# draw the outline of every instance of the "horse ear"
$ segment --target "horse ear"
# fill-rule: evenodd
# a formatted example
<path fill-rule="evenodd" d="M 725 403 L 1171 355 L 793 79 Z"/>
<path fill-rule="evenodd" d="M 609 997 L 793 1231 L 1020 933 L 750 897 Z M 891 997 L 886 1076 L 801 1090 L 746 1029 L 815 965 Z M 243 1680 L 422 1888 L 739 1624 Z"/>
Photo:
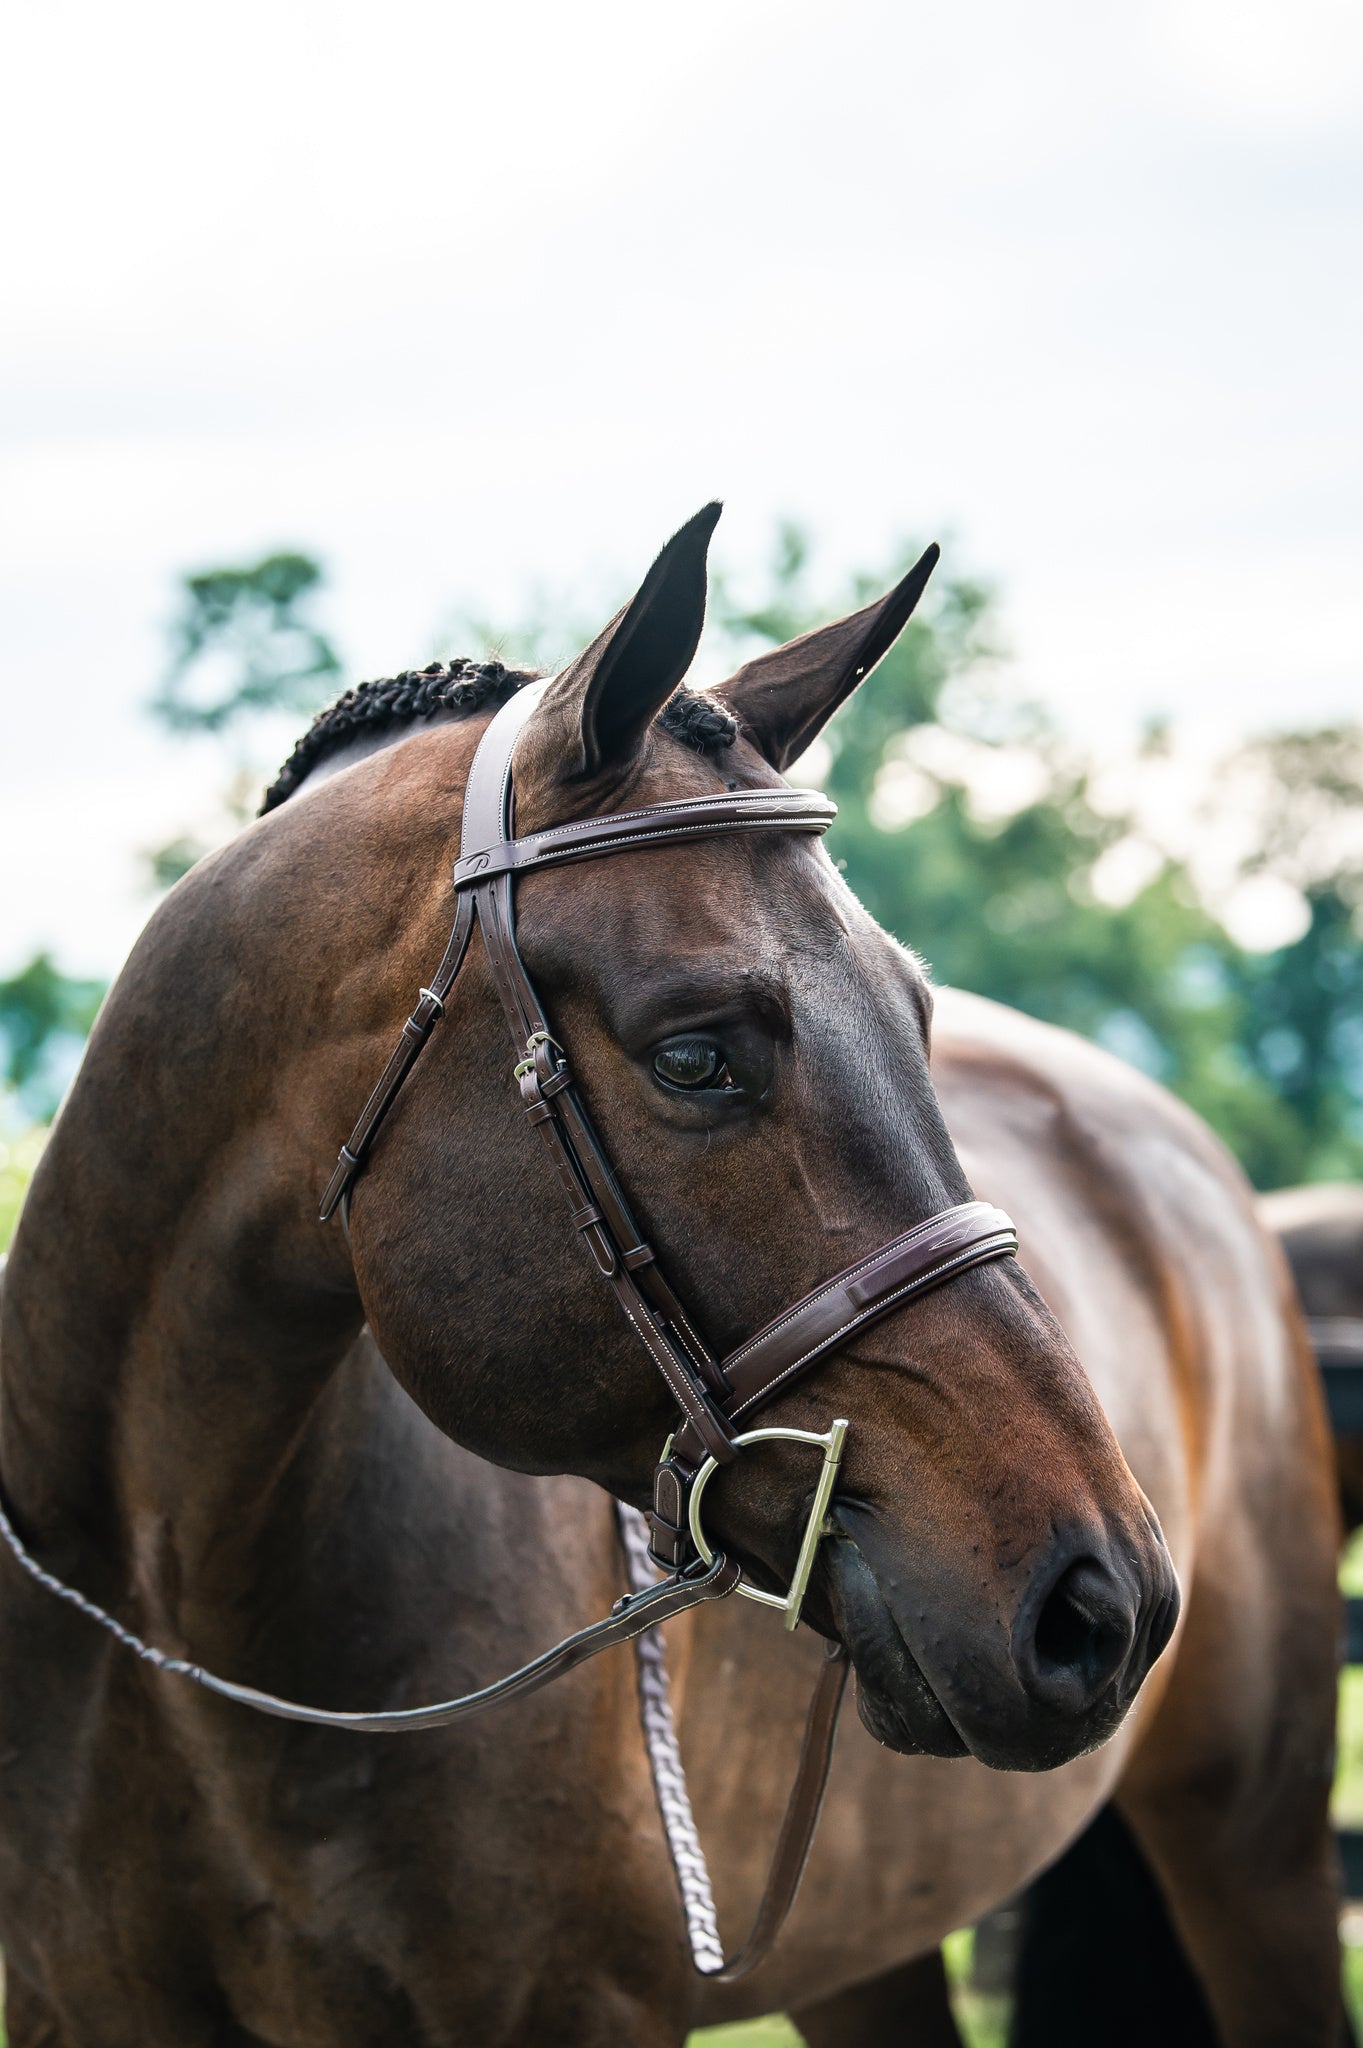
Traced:
<path fill-rule="evenodd" d="M 941 553 L 934 542 L 894 590 L 867 607 L 835 623 L 814 630 L 742 666 L 717 692 L 769 763 L 782 773 L 809 745 L 836 710 L 889 650 L 912 614 Z"/>
<path fill-rule="evenodd" d="M 567 724 L 562 770 L 572 779 L 590 777 L 631 759 L 648 727 L 689 669 L 703 626 L 706 595 L 706 557 L 709 540 L 723 507 L 712 501 L 683 526 L 664 546 L 634 597 L 558 678 L 541 708 L 541 716 L 558 714 Z"/>

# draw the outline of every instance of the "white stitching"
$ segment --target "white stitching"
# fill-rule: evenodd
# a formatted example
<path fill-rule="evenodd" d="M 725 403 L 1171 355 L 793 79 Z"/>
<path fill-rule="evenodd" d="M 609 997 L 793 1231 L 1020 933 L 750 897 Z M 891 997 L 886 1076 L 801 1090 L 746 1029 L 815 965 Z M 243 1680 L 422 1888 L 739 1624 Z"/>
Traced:
<path fill-rule="evenodd" d="M 834 821 L 831 813 L 825 816 L 781 813 L 768 817 L 758 813 L 751 817 L 673 826 L 649 832 L 628 832 L 615 834 L 591 844 L 592 853 L 603 853 L 622 847 L 707 833 L 735 832 L 763 827 L 822 833 Z M 459 857 L 456 865 L 456 883 L 462 885 L 492 879 L 502 874 L 518 874 L 536 865 L 549 862 L 560 852 L 566 855 L 576 852 L 575 848 L 551 847 L 547 853 L 492 866 L 490 857 L 501 848 L 481 849 Z M 457 870 L 481 855 L 488 864 L 473 874 L 461 877 Z M 545 835 L 532 835 L 528 838 L 502 842 L 509 849 L 518 849 Z"/>

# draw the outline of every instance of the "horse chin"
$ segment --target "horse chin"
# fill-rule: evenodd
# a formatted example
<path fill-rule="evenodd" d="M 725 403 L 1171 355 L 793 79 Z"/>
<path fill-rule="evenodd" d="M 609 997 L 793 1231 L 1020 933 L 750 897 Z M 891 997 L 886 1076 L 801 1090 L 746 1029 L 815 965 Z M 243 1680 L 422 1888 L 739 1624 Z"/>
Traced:
<path fill-rule="evenodd" d="M 968 1746 L 934 1693 L 894 1621 L 867 1562 L 854 1542 L 844 1539 L 830 1544 L 829 1590 L 838 1632 L 847 1649 L 856 1675 L 858 1715 L 869 1733 L 881 1744 L 903 1754 L 957 1757 L 968 1754 Z"/>
<path fill-rule="evenodd" d="M 871 1736 L 900 1753 L 952 1757 L 972 1756 L 991 1769 L 1012 1772 L 1050 1771 L 1098 1747 L 1112 1735 L 1127 1711 L 1134 1688 L 1115 1685 L 1083 1715 L 1062 1721 L 1038 1714 L 974 1714 L 959 1723 L 929 1680 L 909 1646 L 867 1560 L 855 1540 L 845 1533 L 827 1542 L 824 1582 L 836 1631 L 846 1647 L 856 1674 L 858 1714 Z M 1161 1649 L 1172 1625 L 1165 1610 L 1176 1598 L 1153 1610 Z"/>

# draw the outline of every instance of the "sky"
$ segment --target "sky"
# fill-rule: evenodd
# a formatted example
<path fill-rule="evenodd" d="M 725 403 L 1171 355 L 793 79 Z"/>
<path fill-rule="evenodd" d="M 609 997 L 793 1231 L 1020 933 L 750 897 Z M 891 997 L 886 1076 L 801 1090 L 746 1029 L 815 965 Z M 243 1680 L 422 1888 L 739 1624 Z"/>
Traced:
<path fill-rule="evenodd" d="M 10 0 L 0 53 L 0 976 L 46 945 L 71 973 L 111 972 L 150 908 L 141 856 L 201 814 L 223 772 L 209 750 L 164 739 L 147 719 L 181 574 L 298 545 L 327 564 L 326 618 L 354 675 L 385 674 L 430 656 L 452 611 L 512 620 L 535 590 L 561 591 L 580 617 L 640 574 L 668 532 L 712 495 L 727 501 L 714 558 L 740 578 L 765 557 L 778 518 L 809 525 L 828 578 L 891 558 L 903 537 L 943 538 L 948 567 L 995 583 L 1015 681 L 1099 745 L 1118 746 L 1155 713 L 1216 737 L 1363 713 L 1363 12 L 1338 0 L 1155 0 L 1127 7 L 965 0 L 945 9 L 866 0 L 696 0 L 669 10 L 605 0 L 509 7 L 242 0 L 228 11 L 141 0 Z"/>

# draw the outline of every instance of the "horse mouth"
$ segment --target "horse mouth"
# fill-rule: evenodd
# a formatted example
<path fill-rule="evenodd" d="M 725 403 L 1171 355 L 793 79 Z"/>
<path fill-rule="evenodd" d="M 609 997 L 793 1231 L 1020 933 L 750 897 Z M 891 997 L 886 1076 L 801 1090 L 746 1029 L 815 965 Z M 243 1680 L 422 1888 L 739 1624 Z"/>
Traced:
<path fill-rule="evenodd" d="M 909 1648 L 862 1552 L 850 1535 L 829 1536 L 825 1581 L 838 1633 L 851 1658 L 857 1681 L 856 1694 L 858 1714 L 868 1732 L 881 1744 L 902 1754 L 959 1757 L 969 1754 L 971 1748 L 951 1720 Z"/>
<path fill-rule="evenodd" d="M 901 1619 L 852 1530 L 859 1510 L 845 1501 L 833 1510 L 838 1532 L 826 1540 L 824 1585 L 834 1625 L 857 1671 L 858 1715 L 877 1741 L 903 1753 L 956 1757 L 970 1754 L 992 1769 L 1030 1772 L 1051 1770 L 1103 1744 L 1120 1724 L 1150 1667 L 1170 1640 L 1180 1608 L 1177 1581 L 1162 1542 L 1144 1586 L 1125 1586 L 1087 1553 L 1058 1572 L 1054 1564 L 1036 1574 L 1036 1584 L 999 1640 L 958 1614 L 954 1630 L 930 1602 L 918 1618 L 925 1629 L 922 1662 L 911 1647 Z"/>

